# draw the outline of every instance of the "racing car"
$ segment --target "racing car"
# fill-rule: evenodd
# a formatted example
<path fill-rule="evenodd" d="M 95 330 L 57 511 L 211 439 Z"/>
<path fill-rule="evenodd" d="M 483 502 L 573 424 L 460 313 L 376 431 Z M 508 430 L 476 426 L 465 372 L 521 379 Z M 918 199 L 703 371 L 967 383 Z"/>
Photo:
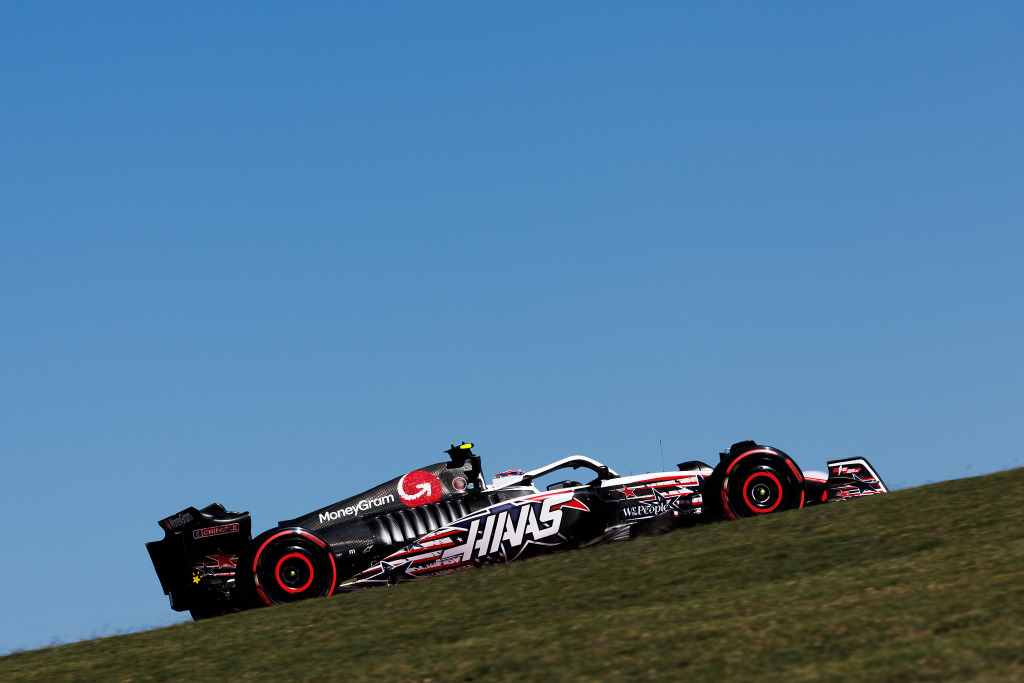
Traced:
<path fill-rule="evenodd" d="M 231 512 L 218 502 L 201 509 L 190 507 L 159 521 L 165 538 L 146 544 L 162 588 L 175 611 L 189 611 L 195 620 L 242 609 L 326 596 L 345 591 L 449 573 L 471 567 L 523 559 L 541 553 L 637 537 L 711 520 L 744 518 L 889 491 L 870 463 L 862 457 L 828 461 L 827 472 L 803 472 L 793 459 L 779 449 L 744 440 L 722 453 L 715 467 L 699 461 L 680 462 L 676 471 L 624 476 L 596 461 L 578 454 L 530 471 L 502 471 L 488 484 L 471 442 L 447 449 L 448 460 L 405 473 L 367 491 L 290 520 L 252 538 L 249 512 Z"/>

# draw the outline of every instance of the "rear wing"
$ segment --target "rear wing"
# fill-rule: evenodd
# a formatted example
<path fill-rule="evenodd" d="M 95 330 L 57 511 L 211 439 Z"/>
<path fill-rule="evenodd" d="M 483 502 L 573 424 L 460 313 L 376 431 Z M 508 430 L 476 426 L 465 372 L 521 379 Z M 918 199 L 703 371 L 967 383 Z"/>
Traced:
<path fill-rule="evenodd" d="M 158 522 L 166 534 L 162 540 L 145 543 L 164 593 L 170 596 L 172 609 L 179 611 L 191 609 L 208 600 L 205 596 L 210 590 L 226 586 L 227 582 L 234 579 L 238 558 L 250 540 L 251 524 L 249 513 L 228 511 L 222 505 L 214 503 L 201 510 L 191 507 Z"/>
<path fill-rule="evenodd" d="M 889 492 L 888 488 L 872 466 L 865 458 L 852 458 L 828 462 L 828 478 L 826 484 L 828 501 L 841 500 L 868 495 L 872 495 Z"/>

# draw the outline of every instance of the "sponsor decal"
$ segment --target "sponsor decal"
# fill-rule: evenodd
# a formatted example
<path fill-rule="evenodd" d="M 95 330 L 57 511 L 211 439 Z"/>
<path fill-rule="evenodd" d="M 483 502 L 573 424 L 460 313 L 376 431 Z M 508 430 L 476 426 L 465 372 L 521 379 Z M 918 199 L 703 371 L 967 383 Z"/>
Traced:
<path fill-rule="evenodd" d="M 193 538 L 197 540 L 203 538 L 232 533 L 237 533 L 239 530 L 239 525 L 236 523 L 226 525 L 193 530 Z"/>
<path fill-rule="evenodd" d="M 452 480 L 452 485 L 455 490 L 459 492 L 462 492 L 466 490 L 468 486 L 468 483 L 466 479 L 462 477 L 457 477 Z"/>
<path fill-rule="evenodd" d="M 192 515 L 186 511 L 175 516 L 169 517 L 163 521 L 169 530 L 174 530 L 191 523 L 194 519 Z"/>
<path fill-rule="evenodd" d="M 453 572 L 479 562 L 501 560 L 509 562 L 518 558 L 532 545 L 554 547 L 566 543 L 567 537 L 562 533 L 563 511 L 567 508 L 589 513 L 589 507 L 582 501 L 575 498 L 573 491 L 557 491 L 497 504 L 434 532 L 366 569 L 354 578 L 350 583 L 392 583 L 428 575 L 434 576 Z"/>
<path fill-rule="evenodd" d="M 387 494 L 377 498 L 371 498 L 360 500 L 354 505 L 332 511 L 323 512 L 319 514 L 319 522 L 336 521 L 345 517 L 351 516 L 394 502 L 394 496 L 391 494 Z"/>
<path fill-rule="evenodd" d="M 860 467 L 847 467 L 842 465 L 837 468 L 836 473 L 837 475 L 848 474 L 856 474 L 862 471 Z"/>
<path fill-rule="evenodd" d="M 636 520 L 649 518 L 670 511 L 677 511 L 679 507 L 680 494 L 667 497 L 663 495 L 656 489 L 651 489 L 654 496 L 654 500 L 648 500 L 624 507 L 622 513 L 625 520 Z"/>
<path fill-rule="evenodd" d="M 440 480 L 429 472 L 418 470 L 405 475 L 398 481 L 398 494 L 404 504 L 409 507 L 413 507 L 435 502 L 441 499 L 443 492 Z"/>
<path fill-rule="evenodd" d="M 670 505 L 663 503 L 653 502 L 649 504 L 640 504 L 622 508 L 623 516 L 626 520 L 650 518 L 667 511 L 671 509 Z"/>
<path fill-rule="evenodd" d="M 566 540 L 560 533 L 563 507 L 589 510 L 582 502 L 574 500 L 572 490 L 524 503 L 509 503 L 492 508 L 489 514 L 457 524 L 467 529 L 466 542 L 444 550 L 440 560 L 455 560 L 462 563 L 499 553 L 507 562 L 515 559 L 531 544 L 553 546 Z"/>

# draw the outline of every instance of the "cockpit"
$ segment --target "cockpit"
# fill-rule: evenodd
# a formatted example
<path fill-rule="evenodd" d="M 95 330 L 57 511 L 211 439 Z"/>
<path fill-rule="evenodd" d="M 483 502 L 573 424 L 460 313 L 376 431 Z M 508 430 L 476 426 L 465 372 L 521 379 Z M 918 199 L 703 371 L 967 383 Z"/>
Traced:
<path fill-rule="evenodd" d="M 492 489 L 530 488 L 539 491 L 542 486 L 546 491 L 590 485 L 596 485 L 605 480 L 619 478 L 618 474 L 603 464 L 584 456 L 576 455 L 555 462 L 532 471 L 510 470 L 497 474 L 492 481 Z M 589 470 L 588 476 L 580 477 L 575 470 Z M 591 474 L 593 479 L 584 483 L 579 479 L 591 479 Z"/>

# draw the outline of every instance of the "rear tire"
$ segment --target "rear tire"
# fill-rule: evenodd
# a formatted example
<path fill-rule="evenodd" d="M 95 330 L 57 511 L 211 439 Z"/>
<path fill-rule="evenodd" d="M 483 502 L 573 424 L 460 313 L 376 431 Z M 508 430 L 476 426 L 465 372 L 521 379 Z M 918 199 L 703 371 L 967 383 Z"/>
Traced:
<path fill-rule="evenodd" d="M 779 450 L 758 446 L 732 459 L 724 469 L 721 480 L 720 498 L 723 510 L 729 518 L 736 519 L 803 507 L 805 494 L 804 476 L 793 460 Z"/>
<path fill-rule="evenodd" d="M 271 529 L 253 540 L 251 547 L 253 554 L 239 571 L 251 572 L 253 590 L 258 604 L 275 605 L 311 598 L 328 596 L 333 593 L 337 580 L 337 569 L 334 557 L 325 541 L 311 531 L 296 527 Z"/>

